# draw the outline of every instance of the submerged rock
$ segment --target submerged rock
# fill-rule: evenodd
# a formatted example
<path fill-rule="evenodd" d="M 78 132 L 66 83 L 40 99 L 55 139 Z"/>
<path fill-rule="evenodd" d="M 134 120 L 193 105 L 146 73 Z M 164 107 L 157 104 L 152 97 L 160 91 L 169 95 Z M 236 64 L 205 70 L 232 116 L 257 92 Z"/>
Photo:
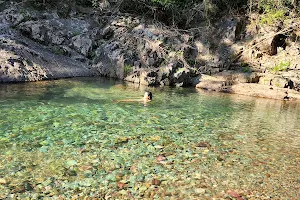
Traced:
<path fill-rule="evenodd" d="M 0 178 L 0 184 L 2 185 L 6 185 L 8 182 L 6 179 L 2 178 Z"/>
<path fill-rule="evenodd" d="M 212 146 L 207 142 L 202 142 L 204 141 L 200 142 L 197 144 L 196 143 L 196 147 L 202 147 L 209 148 Z"/>

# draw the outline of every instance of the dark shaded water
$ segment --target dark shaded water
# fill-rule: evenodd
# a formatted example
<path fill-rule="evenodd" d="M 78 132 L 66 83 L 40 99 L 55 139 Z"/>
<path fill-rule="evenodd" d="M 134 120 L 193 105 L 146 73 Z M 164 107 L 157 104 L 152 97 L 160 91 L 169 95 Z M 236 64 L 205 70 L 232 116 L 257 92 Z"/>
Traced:
<path fill-rule="evenodd" d="M 46 197 L 67 199 L 87 196 L 100 198 L 125 199 L 157 199 L 161 198 L 204 199 L 233 197 L 237 194 L 245 199 L 300 199 L 300 103 L 205 92 L 192 89 L 172 88 L 148 88 L 154 95 L 153 101 L 146 105 L 138 102 L 122 103 L 116 101 L 124 99 L 141 98 L 145 89 L 132 85 L 119 84 L 113 80 L 85 78 L 33 83 L 0 85 L 0 198 L 36 199 Z"/>

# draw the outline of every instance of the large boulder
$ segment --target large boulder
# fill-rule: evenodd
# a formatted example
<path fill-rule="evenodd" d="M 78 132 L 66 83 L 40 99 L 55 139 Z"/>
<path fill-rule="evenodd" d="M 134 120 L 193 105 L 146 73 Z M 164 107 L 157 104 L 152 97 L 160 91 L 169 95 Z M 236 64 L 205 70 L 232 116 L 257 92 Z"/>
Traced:
<path fill-rule="evenodd" d="M 160 85 L 165 86 L 186 86 L 190 85 L 191 82 L 190 77 L 190 70 L 184 66 L 184 64 L 182 61 L 174 59 L 167 65 L 163 67 L 161 67 L 159 73 Z"/>
<path fill-rule="evenodd" d="M 179 70 L 175 73 L 174 72 L 173 78 L 174 76 L 174 83 L 177 87 L 188 86 L 189 86 L 191 82 L 190 77 L 190 70 L 186 68 L 183 68 Z"/>
<path fill-rule="evenodd" d="M 226 87 L 227 88 L 237 84 L 246 83 L 258 83 L 262 75 L 258 73 L 252 72 L 254 73 L 244 73 L 228 70 L 216 74 L 212 76 L 203 74 L 200 77 L 200 82 L 195 86 L 198 88 L 215 91 L 227 91 Z"/>
<path fill-rule="evenodd" d="M 11 54 L 11 52 L 3 50 L 0 50 L 1 57 L 0 66 L 0 82 L 6 82 L 33 81 L 44 80 L 48 78 L 47 75 L 47 71 L 38 65 L 27 60 L 17 55 Z"/>

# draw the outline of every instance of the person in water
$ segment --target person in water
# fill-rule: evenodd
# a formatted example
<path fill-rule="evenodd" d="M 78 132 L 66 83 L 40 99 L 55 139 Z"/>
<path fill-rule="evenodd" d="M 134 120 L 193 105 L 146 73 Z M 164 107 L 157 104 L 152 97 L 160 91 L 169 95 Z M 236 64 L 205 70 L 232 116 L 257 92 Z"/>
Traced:
<path fill-rule="evenodd" d="M 151 101 L 152 99 L 152 93 L 150 92 L 145 92 L 144 97 L 141 99 L 133 99 L 119 100 L 116 102 L 140 102 L 146 104 L 146 103 Z"/>
<path fill-rule="evenodd" d="M 144 101 L 148 101 L 147 102 L 152 100 L 152 93 L 150 92 L 145 92 L 143 99 Z"/>

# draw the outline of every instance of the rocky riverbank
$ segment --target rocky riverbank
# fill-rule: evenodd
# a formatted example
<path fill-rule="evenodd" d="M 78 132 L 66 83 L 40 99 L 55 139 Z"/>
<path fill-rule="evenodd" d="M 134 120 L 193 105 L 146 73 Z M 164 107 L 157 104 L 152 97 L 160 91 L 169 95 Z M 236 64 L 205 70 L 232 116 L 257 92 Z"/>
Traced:
<path fill-rule="evenodd" d="M 286 97 L 287 88 L 297 94 L 300 89 L 300 71 L 299 59 L 300 55 L 299 34 L 299 22 L 297 18 L 284 24 L 276 24 L 272 26 L 267 26 L 250 23 L 246 18 L 226 16 L 210 26 L 200 26 L 196 29 L 188 30 L 175 29 L 164 25 L 154 20 L 146 19 L 139 16 L 106 10 L 98 10 L 80 5 L 74 5 L 68 8 L 65 3 L 61 3 L 60 9 L 47 9 L 39 10 L 21 3 L 11 2 L 1 2 L 0 23 L 0 82 L 20 82 L 82 76 L 107 76 L 149 86 L 196 86 L 205 89 L 274 98 L 274 91 L 283 91 L 281 95 L 275 95 L 278 100 Z M 251 22 L 255 21 L 256 15 L 252 15 Z M 249 88 L 256 88 L 253 92 L 249 92 Z M 264 95 L 254 95 L 255 91 Z M 298 99 L 298 95 L 294 95 L 293 99 Z M 68 12 L 60 10 L 67 8 Z"/>

